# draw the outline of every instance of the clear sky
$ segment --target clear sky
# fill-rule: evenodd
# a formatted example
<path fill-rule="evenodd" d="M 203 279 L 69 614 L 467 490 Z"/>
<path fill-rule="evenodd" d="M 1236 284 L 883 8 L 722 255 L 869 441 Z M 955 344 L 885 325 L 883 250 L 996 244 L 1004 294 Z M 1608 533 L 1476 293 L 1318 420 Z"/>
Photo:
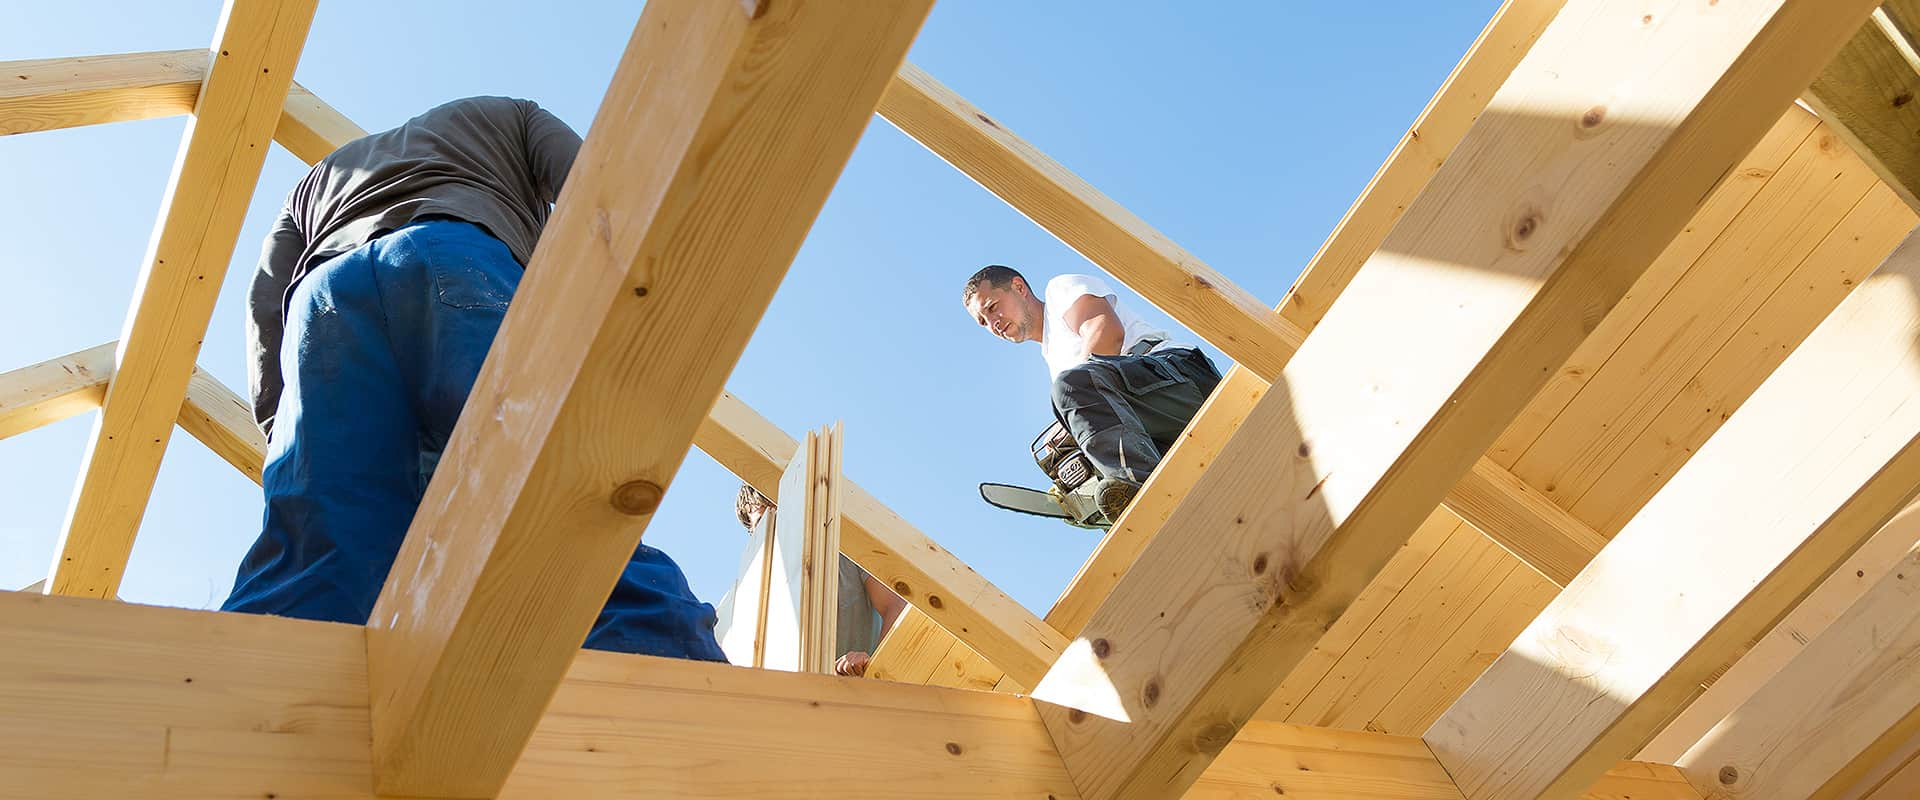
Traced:
<path fill-rule="evenodd" d="M 1381 0 L 1373 3 L 948 0 L 937 4 L 909 58 L 1259 298 L 1275 304 L 1498 6 L 1497 0 Z M 1097 541 L 1090 532 L 985 507 L 974 486 L 984 480 L 1044 485 L 1025 447 L 1051 417 L 1039 345 L 1010 346 L 975 327 L 958 302 L 962 280 L 983 263 L 1009 263 L 1035 279 L 1098 269 L 882 120 L 868 129 L 727 387 L 791 434 L 844 419 L 847 474 L 1036 613 L 1044 613 Z M 0 372 L 117 339 L 185 121 L 176 118 L 0 137 L 0 271 Z M 638 2 L 519 3 L 322 0 L 296 78 L 369 131 L 387 128 L 441 101 L 479 93 L 533 98 L 584 133 L 640 11 Z M 259 526 L 260 489 L 176 428 L 120 593 L 127 601 L 201 608 L 218 606 Z M 0 31 L 0 60 L 203 47 L 210 43 L 220 0 L 71 0 L 14 7 Z M 46 575 L 95 415 L 89 414 L 0 442 L 0 588 L 20 588 Z M 699 596 L 716 603 L 731 583 L 745 539 L 731 512 L 737 480 L 698 451 L 691 453 L 645 537 L 680 560 Z M 228 386 L 244 392 L 243 297 L 267 225 L 306 166 L 278 147 L 268 157 L 199 360 Z M 1126 294 L 1153 319 L 1167 318 Z"/>

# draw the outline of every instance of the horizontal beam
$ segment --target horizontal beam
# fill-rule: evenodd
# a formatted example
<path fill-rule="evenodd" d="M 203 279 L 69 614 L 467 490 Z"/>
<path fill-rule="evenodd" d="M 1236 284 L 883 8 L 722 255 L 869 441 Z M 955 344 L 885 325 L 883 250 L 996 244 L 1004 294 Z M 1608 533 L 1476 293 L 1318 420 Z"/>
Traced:
<path fill-rule="evenodd" d="M 10 701 L 0 718 L 0 784 L 23 797 L 137 796 L 159 800 L 278 796 L 373 800 L 365 628 L 276 617 L 92 602 L 69 598 L 0 592 L 0 686 Z M 817 797 L 824 790 L 921 798 L 1077 797 L 1029 699 L 1015 696 L 584 651 L 578 654 L 499 796 L 505 800 L 563 797 L 654 798 Z M 1460 799 L 1418 739 L 1255 722 L 1196 787 L 1194 797 L 1284 796 L 1301 800 Z M 1678 777 L 1669 767 L 1624 762 L 1593 787 L 1593 799 L 1697 800 L 1697 795 L 1664 792 Z"/>
<path fill-rule="evenodd" d="M 1066 644 L 1064 637 L 855 483 L 847 481 L 841 551 L 918 610 L 1001 669 L 1021 679 L 1036 682 Z M 778 503 L 778 481 L 797 445 L 794 439 L 730 393 L 721 394 L 696 433 L 693 443 L 741 479 Z"/>
<path fill-rule="evenodd" d="M 0 62 L 0 74 L 18 78 L 0 83 L 0 135 L 23 133 L 192 114 L 207 73 L 211 50 L 194 49 Z M 298 83 L 293 82 L 273 138 L 310 165 L 346 141 L 365 135 L 364 131 Z"/>
<path fill-rule="evenodd" d="M 113 371 L 113 359 L 117 342 L 107 343 L 0 374 L 0 440 L 96 409 L 100 406 Z"/>
<path fill-rule="evenodd" d="M 250 404 L 222 384 L 202 367 L 196 366 L 178 417 L 179 426 L 198 440 L 210 450 L 257 484 L 261 483 L 267 440 L 255 422 Z"/>

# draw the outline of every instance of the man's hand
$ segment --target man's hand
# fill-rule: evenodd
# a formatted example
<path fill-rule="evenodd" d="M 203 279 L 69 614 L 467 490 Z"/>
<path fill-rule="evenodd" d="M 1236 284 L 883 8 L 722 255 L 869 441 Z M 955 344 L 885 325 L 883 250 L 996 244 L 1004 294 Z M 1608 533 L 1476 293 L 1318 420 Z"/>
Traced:
<path fill-rule="evenodd" d="M 834 665 L 834 670 L 837 675 L 864 677 L 870 658 L 869 654 L 863 651 L 851 651 L 838 658 Z"/>

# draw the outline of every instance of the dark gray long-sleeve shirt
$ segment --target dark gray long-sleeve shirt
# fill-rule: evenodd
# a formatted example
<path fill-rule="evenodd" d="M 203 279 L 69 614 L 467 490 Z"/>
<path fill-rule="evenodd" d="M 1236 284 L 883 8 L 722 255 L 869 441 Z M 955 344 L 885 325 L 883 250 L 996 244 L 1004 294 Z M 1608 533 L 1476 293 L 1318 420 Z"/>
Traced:
<path fill-rule="evenodd" d="M 502 241 L 525 266 L 581 145 L 581 137 L 557 118 L 531 101 L 478 96 L 438 106 L 396 128 L 354 140 L 326 157 L 292 190 L 265 243 L 249 297 L 250 387 L 256 421 L 269 432 L 283 386 L 279 362 L 287 299 L 298 282 L 314 266 L 425 216 L 446 216 L 477 224 Z"/>

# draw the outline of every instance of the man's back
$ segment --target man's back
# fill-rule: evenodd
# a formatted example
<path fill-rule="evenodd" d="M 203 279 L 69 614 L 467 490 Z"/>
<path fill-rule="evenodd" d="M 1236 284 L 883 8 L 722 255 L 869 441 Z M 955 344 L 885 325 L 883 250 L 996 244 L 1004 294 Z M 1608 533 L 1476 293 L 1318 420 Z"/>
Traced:
<path fill-rule="evenodd" d="M 474 223 L 505 244 L 519 263 L 526 264 L 580 146 L 580 136 L 534 102 L 500 97 L 477 97 L 453 101 L 432 109 L 395 128 L 350 142 L 325 158 L 292 190 L 265 247 L 250 295 L 255 419 L 269 427 L 281 387 L 277 367 L 285 304 L 294 286 L 314 266 L 418 219 L 445 217 Z"/>

